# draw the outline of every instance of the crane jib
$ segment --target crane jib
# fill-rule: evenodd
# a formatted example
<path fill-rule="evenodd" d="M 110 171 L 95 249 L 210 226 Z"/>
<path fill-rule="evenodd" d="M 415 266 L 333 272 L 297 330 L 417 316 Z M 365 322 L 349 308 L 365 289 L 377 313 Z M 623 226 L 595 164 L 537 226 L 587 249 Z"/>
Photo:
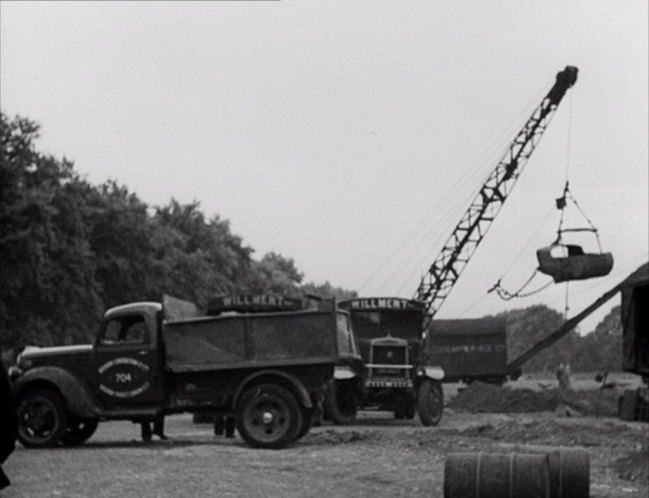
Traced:
<path fill-rule="evenodd" d="M 574 66 L 568 66 L 558 73 L 554 84 L 511 143 L 507 151 L 483 185 L 426 274 L 422 279 L 415 295 L 418 300 L 425 302 L 428 320 L 433 317 L 449 294 L 461 273 L 487 232 L 508 196 L 547 127 L 559 104 L 567 92 L 577 81 L 578 68 Z"/>

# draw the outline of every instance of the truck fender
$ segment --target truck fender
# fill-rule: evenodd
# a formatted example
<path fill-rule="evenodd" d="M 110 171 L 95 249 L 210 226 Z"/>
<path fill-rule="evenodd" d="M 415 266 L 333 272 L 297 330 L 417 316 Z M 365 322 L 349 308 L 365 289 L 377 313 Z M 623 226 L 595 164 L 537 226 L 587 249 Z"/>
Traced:
<path fill-rule="evenodd" d="M 266 377 L 270 381 L 277 382 L 291 388 L 298 396 L 298 401 L 306 408 L 312 408 L 313 406 L 309 393 L 300 380 L 293 375 L 282 371 L 274 370 L 263 370 L 252 374 L 245 379 L 237 389 L 233 398 L 231 407 L 234 411 L 242 394 L 249 386 L 262 383 Z"/>
<path fill-rule="evenodd" d="M 426 366 L 418 369 L 417 375 L 421 378 L 428 378 L 436 380 L 440 380 L 444 378 L 445 374 L 444 370 L 438 366 Z"/>
<path fill-rule="evenodd" d="M 97 405 L 93 398 L 81 381 L 68 371 L 62 368 L 53 366 L 43 366 L 34 368 L 25 372 L 22 376 L 18 377 L 12 387 L 15 398 L 18 399 L 23 392 L 32 388 L 50 388 L 59 392 L 64 399 L 70 414 L 75 416 L 84 417 L 97 417 L 98 413 Z"/>

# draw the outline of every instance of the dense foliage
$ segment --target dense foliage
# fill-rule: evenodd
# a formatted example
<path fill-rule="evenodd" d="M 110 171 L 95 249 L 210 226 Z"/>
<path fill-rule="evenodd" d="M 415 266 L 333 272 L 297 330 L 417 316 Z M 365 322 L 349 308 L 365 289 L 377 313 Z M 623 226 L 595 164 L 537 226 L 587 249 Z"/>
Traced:
<path fill-rule="evenodd" d="M 561 363 L 569 364 L 573 372 L 595 372 L 622 371 L 622 329 L 620 321 L 620 306 L 615 306 L 597 326 L 594 332 L 582 336 L 573 330 L 550 347 L 531 358 L 523 367 L 524 372 L 554 372 Z M 511 361 L 526 351 L 534 344 L 560 327 L 564 321 L 563 316 L 558 312 L 544 305 L 537 305 L 526 308 L 509 311 L 497 315 L 506 319 L 508 339 L 508 357 Z"/>
<path fill-rule="evenodd" d="M 40 153 L 35 147 L 39 126 L 28 119 L 1 114 L 0 201 L 0 350 L 29 344 L 50 345 L 88 341 L 94 334 L 101 313 L 108 307 L 131 301 L 159 300 L 165 292 L 203 305 L 215 295 L 234 292 L 262 292 L 296 295 L 306 292 L 324 297 L 350 297 L 355 293 L 323 284 L 302 284 L 303 277 L 292 260 L 275 253 L 266 254 L 259 261 L 253 258 L 253 250 L 231 231 L 228 222 L 217 217 L 206 218 L 197 202 L 184 205 L 172 199 L 166 206 L 150 207 L 126 187 L 110 180 L 99 186 L 92 185 L 76 172 L 71 162 Z"/>

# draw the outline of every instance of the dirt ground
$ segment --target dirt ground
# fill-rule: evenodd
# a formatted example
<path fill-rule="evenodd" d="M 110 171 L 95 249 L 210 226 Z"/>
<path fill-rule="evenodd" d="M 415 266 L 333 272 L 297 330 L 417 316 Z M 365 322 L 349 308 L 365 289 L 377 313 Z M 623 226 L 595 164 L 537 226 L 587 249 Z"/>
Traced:
<path fill-rule="evenodd" d="M 569 411 L 562 402 L 552 411 L 511 409 L 512 401 L 487 413 L 477 413 L 474 406 L 465 407 L 472 401 L 466 391 L 475 390 L 474 396 L 484 396 L 484 390 L 472 387 L 457 394 L 457 386 L 445 386 L 450 404 L 439 427 L 422 428 L 417 421 L 395 421 L 389 413 L 362 412 L 356 425 L 348 427 L 323 426 L 315 428 L 293 447 L 278 451 L 253 450 L 245 446 L 240 438 L 213 437 L 210 426 L 193 424 L 189 415 L 169 417 L 166 424 L 170 441 L 155 441 L 148 445 L 139 441 L 139 427 L 129 422 L 101 423 L 95 436 L 82 447 L 27 451 L 20 446 L 6 464 L 5 470 L 14 483 L 2 497 L 204 497 L 258 496 L 299 497 L 345 496 L 364 497 L 442 497 L 445 454 L 453 452 L 475 451 L 508 452 L 516 444 L 567 446 L 585 448 L 590 455 L 591 497 L 649 497 L 649 424 L 621 421 L 611 416 L 585 413 L 608 406 L 601 396 L 615 399 L 616 393 L 609 389 L 606 394 L 582 395 L 590 404 L 581 402 Z M 524 379 L 512 386 L 525 401 L 521 406 L 530 408 L 530 390 L 545 396 L 552 388 L 533 379 Z M 505 392 L 504 397 L 516 398 L 515 393 Z M 488 391 L 491 399 L 500 391 Z M 593 406 L 591 397 L 601 404 Z"/>

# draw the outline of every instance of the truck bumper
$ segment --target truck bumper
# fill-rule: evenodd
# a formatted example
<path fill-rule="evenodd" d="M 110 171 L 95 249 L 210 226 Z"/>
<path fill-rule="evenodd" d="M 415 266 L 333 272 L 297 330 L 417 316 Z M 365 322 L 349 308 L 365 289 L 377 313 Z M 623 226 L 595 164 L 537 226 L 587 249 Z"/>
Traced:
<path fill-rule="evenodd" d="M 380 380 L 374 379 L 370 379 L 372 380 L 367 380 L 365 384 L 366 388 L 387 388 L 408 389 L 413 387 L 413 383 L 411 380 L 395 379 L 384 379 Z"/>

